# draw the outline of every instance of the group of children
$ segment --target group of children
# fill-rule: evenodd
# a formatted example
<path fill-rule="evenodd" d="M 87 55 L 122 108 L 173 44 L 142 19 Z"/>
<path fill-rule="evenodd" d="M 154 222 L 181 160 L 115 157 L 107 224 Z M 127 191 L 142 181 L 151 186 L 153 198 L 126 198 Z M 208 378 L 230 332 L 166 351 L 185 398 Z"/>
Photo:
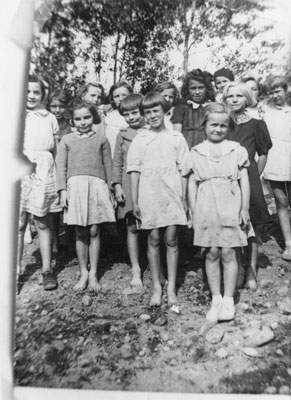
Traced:
<path fill-rule="evenodd" d="M 263 174 L 270 183 L 276 203 L 279 220 L 286 246 L 281 258 L 291 261 L 291 232 L 288 211 L 288 192 L 291 186 L 291 108 L 287 103 L 288 80 L 281 76 L 272 76 L 265 83 L 267 97 L 262 99 L 257 81 L 251 77 L 236 82 L 230 69 L 222 68 L 213 75 L 198 69 L 190 71 L 184 78 L 181 91 L 171 82 L 158 83 L 147 95 L 136 94 L 126 82 L 120 81 L 111 87 L 106 105 L 104 89 L 100 83 L 90 83 L 82 88 L 75 99 L 69 103 L 63 92 L 52 93 L 48 99 L 48 110 L 42 105 L 45 94 L 42 81 L 34 76 L 29 76 L 24 147 L 24 153 L 36 166 L 35 172 L 22 180 L 18 265 L 20 273 L 23 247 L 23 237 L 29 214 L 33 215 L 38 234 L 43 270 L 44 290 L 54 290 L 58 285 L 51 267 L 51 250 L 56 225 L 51 215 L 64 211 L 64 223 L 75 228 L 76 251 L 80 269 L 80 278 L 73 289 L 98 291 L 100 287 L 97 276 L 100 247 L 100 224 L 117 220 L 125 221 L 127 229 L 127 247 L 132 269 L 132 286 L 142 287 L 142 273 L 139 262 L 139 230 L 147 232 L 147 256 L 152 278 L 153 291 L 150 301 L 150 306 L 160 306 L 162 301 L 161 246 L 165 247 L 167 270 L 167 300 L 170 309 L 179 312 L 176 284 L 179 251 L 178 244 L 178 228 L 191 222 L 194 232 L 194 245 L 200 247 L 205 259 L 205 268 L 212 299 L 211 307 L 206 316 L 209 321 L 233 320 L 235 314 L 234 297 L 235 288 L 244 285 L 250 289 L 257 290 L 257 260 L 262 226 L 271 221 L 260 178 Z M 223 298 L 221 285 L 223 275 Z"/>

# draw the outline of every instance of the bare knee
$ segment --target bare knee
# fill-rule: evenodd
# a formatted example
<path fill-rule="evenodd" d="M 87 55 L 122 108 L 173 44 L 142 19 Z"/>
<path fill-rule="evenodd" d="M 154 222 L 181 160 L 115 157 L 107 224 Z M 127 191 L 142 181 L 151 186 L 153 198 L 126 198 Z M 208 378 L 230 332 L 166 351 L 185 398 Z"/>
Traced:
<path fill-rule="evenodd" d="M 148 237 L 148 246 L 154 248 L 155 248 L 159 247 L 160 243 L 160 239 L 159 232 L 158 230 L 154 230 L 152 231 L 151 231 Z"/>
<path fill-rule="evenodd" d="M 178 243 L 177 236 L 175 235 L 166 235 L 165 238 L 165 245 L 168 247 L 177 247 Z"/>
<path fill-rule="evenodd" d="M 99 228 L 97 224 L 95 224 L 91 226 L 90 229 L 90 236 L 91 238 L 95 238 L 99 236 Z"/>
<path fill-rule="evenodd" d="M 215 247 L 213 247 L 209 249 L 206 254 L 206 259 L 211 262 L 213 262 L 217 261 L 217 260 L 220 256 L 219 249 Z"/>
<path fill-rule="evenodd" d="M 221 259 L 223 263 L 227 263 L 231 261 L 236 258 L 235 257 L 236 253 L 235 254 L 235 249 L 231 248 L 222 248 L 221 251 Z"/>
<path fill-rule="evenodd" d="M 75 228 L 76 238 L 77 241 L 81 241 L 83 242 L 88 240 L 88 231 L 87 227 L 76 226 Z"/>
<path fill-rule="evenodd" d="M 50 229 L 50 219 L 48 215 L 47 216 L 41 217 L 36 217 L 34 218 L 37 229 L 42 231 L 45 230 Z"/>
<path fill-rule="evenodd" d="M 132 224 L 127 226 L 127 231 L 132 234 L 137 234 L 138 232 L 137 228 L 135 224 Z"/>
<path fill-rule="evenodd" d="M 23 234 L 25 231 L 27 225 L 28 219 L 28 214 L 25 212 L 21 212 L 20 216 L 19 217 L 19 225 L 18 229 L 20 234 Z"/>

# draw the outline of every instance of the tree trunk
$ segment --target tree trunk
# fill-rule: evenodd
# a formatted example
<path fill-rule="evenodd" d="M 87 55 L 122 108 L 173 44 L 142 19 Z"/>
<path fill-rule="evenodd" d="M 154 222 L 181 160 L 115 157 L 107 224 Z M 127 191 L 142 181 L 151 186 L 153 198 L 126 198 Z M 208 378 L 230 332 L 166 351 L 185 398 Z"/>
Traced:
<path fill-rule="evenodd" d="M 186 75 L 188 71 L 189 55 L 189 42 L 193 24 L 195 15 L 196 7 L 196 0 L 192 0 L 191 5 L 191 9 L 189 10 L 190 14 L 189 18 L 187 18 L 187 7 L 185 6 L 183 11 L 184 15 L 182 21 L 182 30 L 184 34 L 184 40 L 183 61 L 183 70 L 184 76 Z"/>
<path fill-rule="evenodd" d="M 116 83 L 117 79 L 117 75 L 118 57 L 119 45 L 121 37 L 120 32 L 118 31 L 115 45 L 114 58 L 113 78 L 114 83 Z"/>

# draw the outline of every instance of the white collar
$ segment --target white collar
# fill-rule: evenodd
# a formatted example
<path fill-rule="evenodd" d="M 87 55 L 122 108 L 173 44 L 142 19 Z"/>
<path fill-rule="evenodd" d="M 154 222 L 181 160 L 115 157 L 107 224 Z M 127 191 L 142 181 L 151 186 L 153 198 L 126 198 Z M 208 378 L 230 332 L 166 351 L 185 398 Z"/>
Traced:
<path fill-rule="evenodd" d="M 199 103 L 194 102 L 191 100 L 187 100 L 187 104 L 191 106 L 192 106 L 193 109 L 198 109 L 200 106 L 204 107 L 208 104 L 207 102 L 202 104 L 197 104 Z"/>

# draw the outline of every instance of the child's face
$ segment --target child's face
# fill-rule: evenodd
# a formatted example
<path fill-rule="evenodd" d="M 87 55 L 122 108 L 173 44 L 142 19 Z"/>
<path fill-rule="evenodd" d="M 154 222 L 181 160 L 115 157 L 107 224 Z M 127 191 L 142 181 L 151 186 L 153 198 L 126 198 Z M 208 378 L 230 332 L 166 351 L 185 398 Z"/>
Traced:
<path fill-rule="evenodd" d="M 83 96 L 83 100 L 90 104 L 93 104 L 98 106 L 101 105 L 102 101 L 102 89 L 94 86 L 89 86 L 88 89 L 87 93 Z"/>
<path fill-rule="evenodd" d="M 255 100 L 258 101 L 259 95 L 259 91 L 257 82 L 253 80 L 250 80 L 246 82 L 247 87 L 249 88 L 254 96 Z"/>
<path fill-rule="evenodd" d="M 73 118 L 73 122 L 75 126 L 80 133 L 87 133 L 91 131 L 92 130 L 93 122 L 93 116 L 90 111 L 89 109 L 84 107 L 85 108 L 78 109 L 74 111 Z"/>
<path fill-rule="evenodd" d="M 154 131 L 158 131 L 164 128 L 164 116 L 165 114 L 161 105 L 159 105 L 144 110 L 144 116 L 147 122 Z"/>
<path fill-rule="evenodd" d="M 114 90 L 112 95 L 113 101 L 117 109 L 119 106 L 121 101 L 130 94 L 129 90 L 125 87 L 123 86 Z"/>
<path fill-rule="evenodd" d="M 66 110 L 66 105 L 60 101 L 56 99 L 52 99 L 51 103 L 50 104 L 50 111 L 55 115 L 58 120 L 62 118 L 63 117 Z"/>
<path fill-rule="evenodd" d="M 206 86 L 202 83 L 196 80 L 189 80 L 189 84 L 188 89 L 191 100 L 195 102 L 196 103 L 200 104 L 204 103 L 206 96 Z"/>
<path fill-rule="evenodd" d="M 167 101 L 170 105 L 170 107 L 172 107 L 175 99 L 175 96 L 174 89 L 166 89 L 162 91 L 161 94 Z"/>
<path fill-rule="evenodd" d="M 229 123 L 229 118 L 227 114 L 213 113 L 209 114 L 207 122 L 206 120 L 205 128 L 206 134 L 208 141 L 212 142 L 213 143 L 217 143 L 222 142 L 225 138 L 227 134 Z"/>
<path fill-rule="evenodd" d="M 226 96 L 226 102 L 231 108 L 235 113 L 240 113 L 244 111 L 246 107 L 246 99 L 243 93 L 236 87 L 230 87 Z"/>
<path fill-rule="evenodd" d="M 285 90 L 281 87 L 276 87 L 268 93 L 268 95 L 270 99 L 275 105 L 280 107 L 286 105 L 286 94 Z"/>
<path fill-rule="evenodd" d="M 42 99 L 42 94 L 40 84 L 37 82 L 28 82 L 27 101 L 27 109 L 32 110 L 34 110 L 38 108 L 41 103 Z"/>
<path fill-rule="evenodd" d="M 141 126 L 142 116 L 141 116 L 139 108 L 135 108 L 135 109 L 123 112 L 123 115 L 127 123 L 131 128 L 136 129 L 140 127 Z"/>
<path fill-rule="evenodd" d="M 220 77 L 216 77 L 215 81 L 215 85 L 218 91 L 221 93 L 223 92 L 223 89 L 228 82 L 230 82 L 230 79 L 226 78 L 228 77 L 222 76 L 218 76 Z"/>

